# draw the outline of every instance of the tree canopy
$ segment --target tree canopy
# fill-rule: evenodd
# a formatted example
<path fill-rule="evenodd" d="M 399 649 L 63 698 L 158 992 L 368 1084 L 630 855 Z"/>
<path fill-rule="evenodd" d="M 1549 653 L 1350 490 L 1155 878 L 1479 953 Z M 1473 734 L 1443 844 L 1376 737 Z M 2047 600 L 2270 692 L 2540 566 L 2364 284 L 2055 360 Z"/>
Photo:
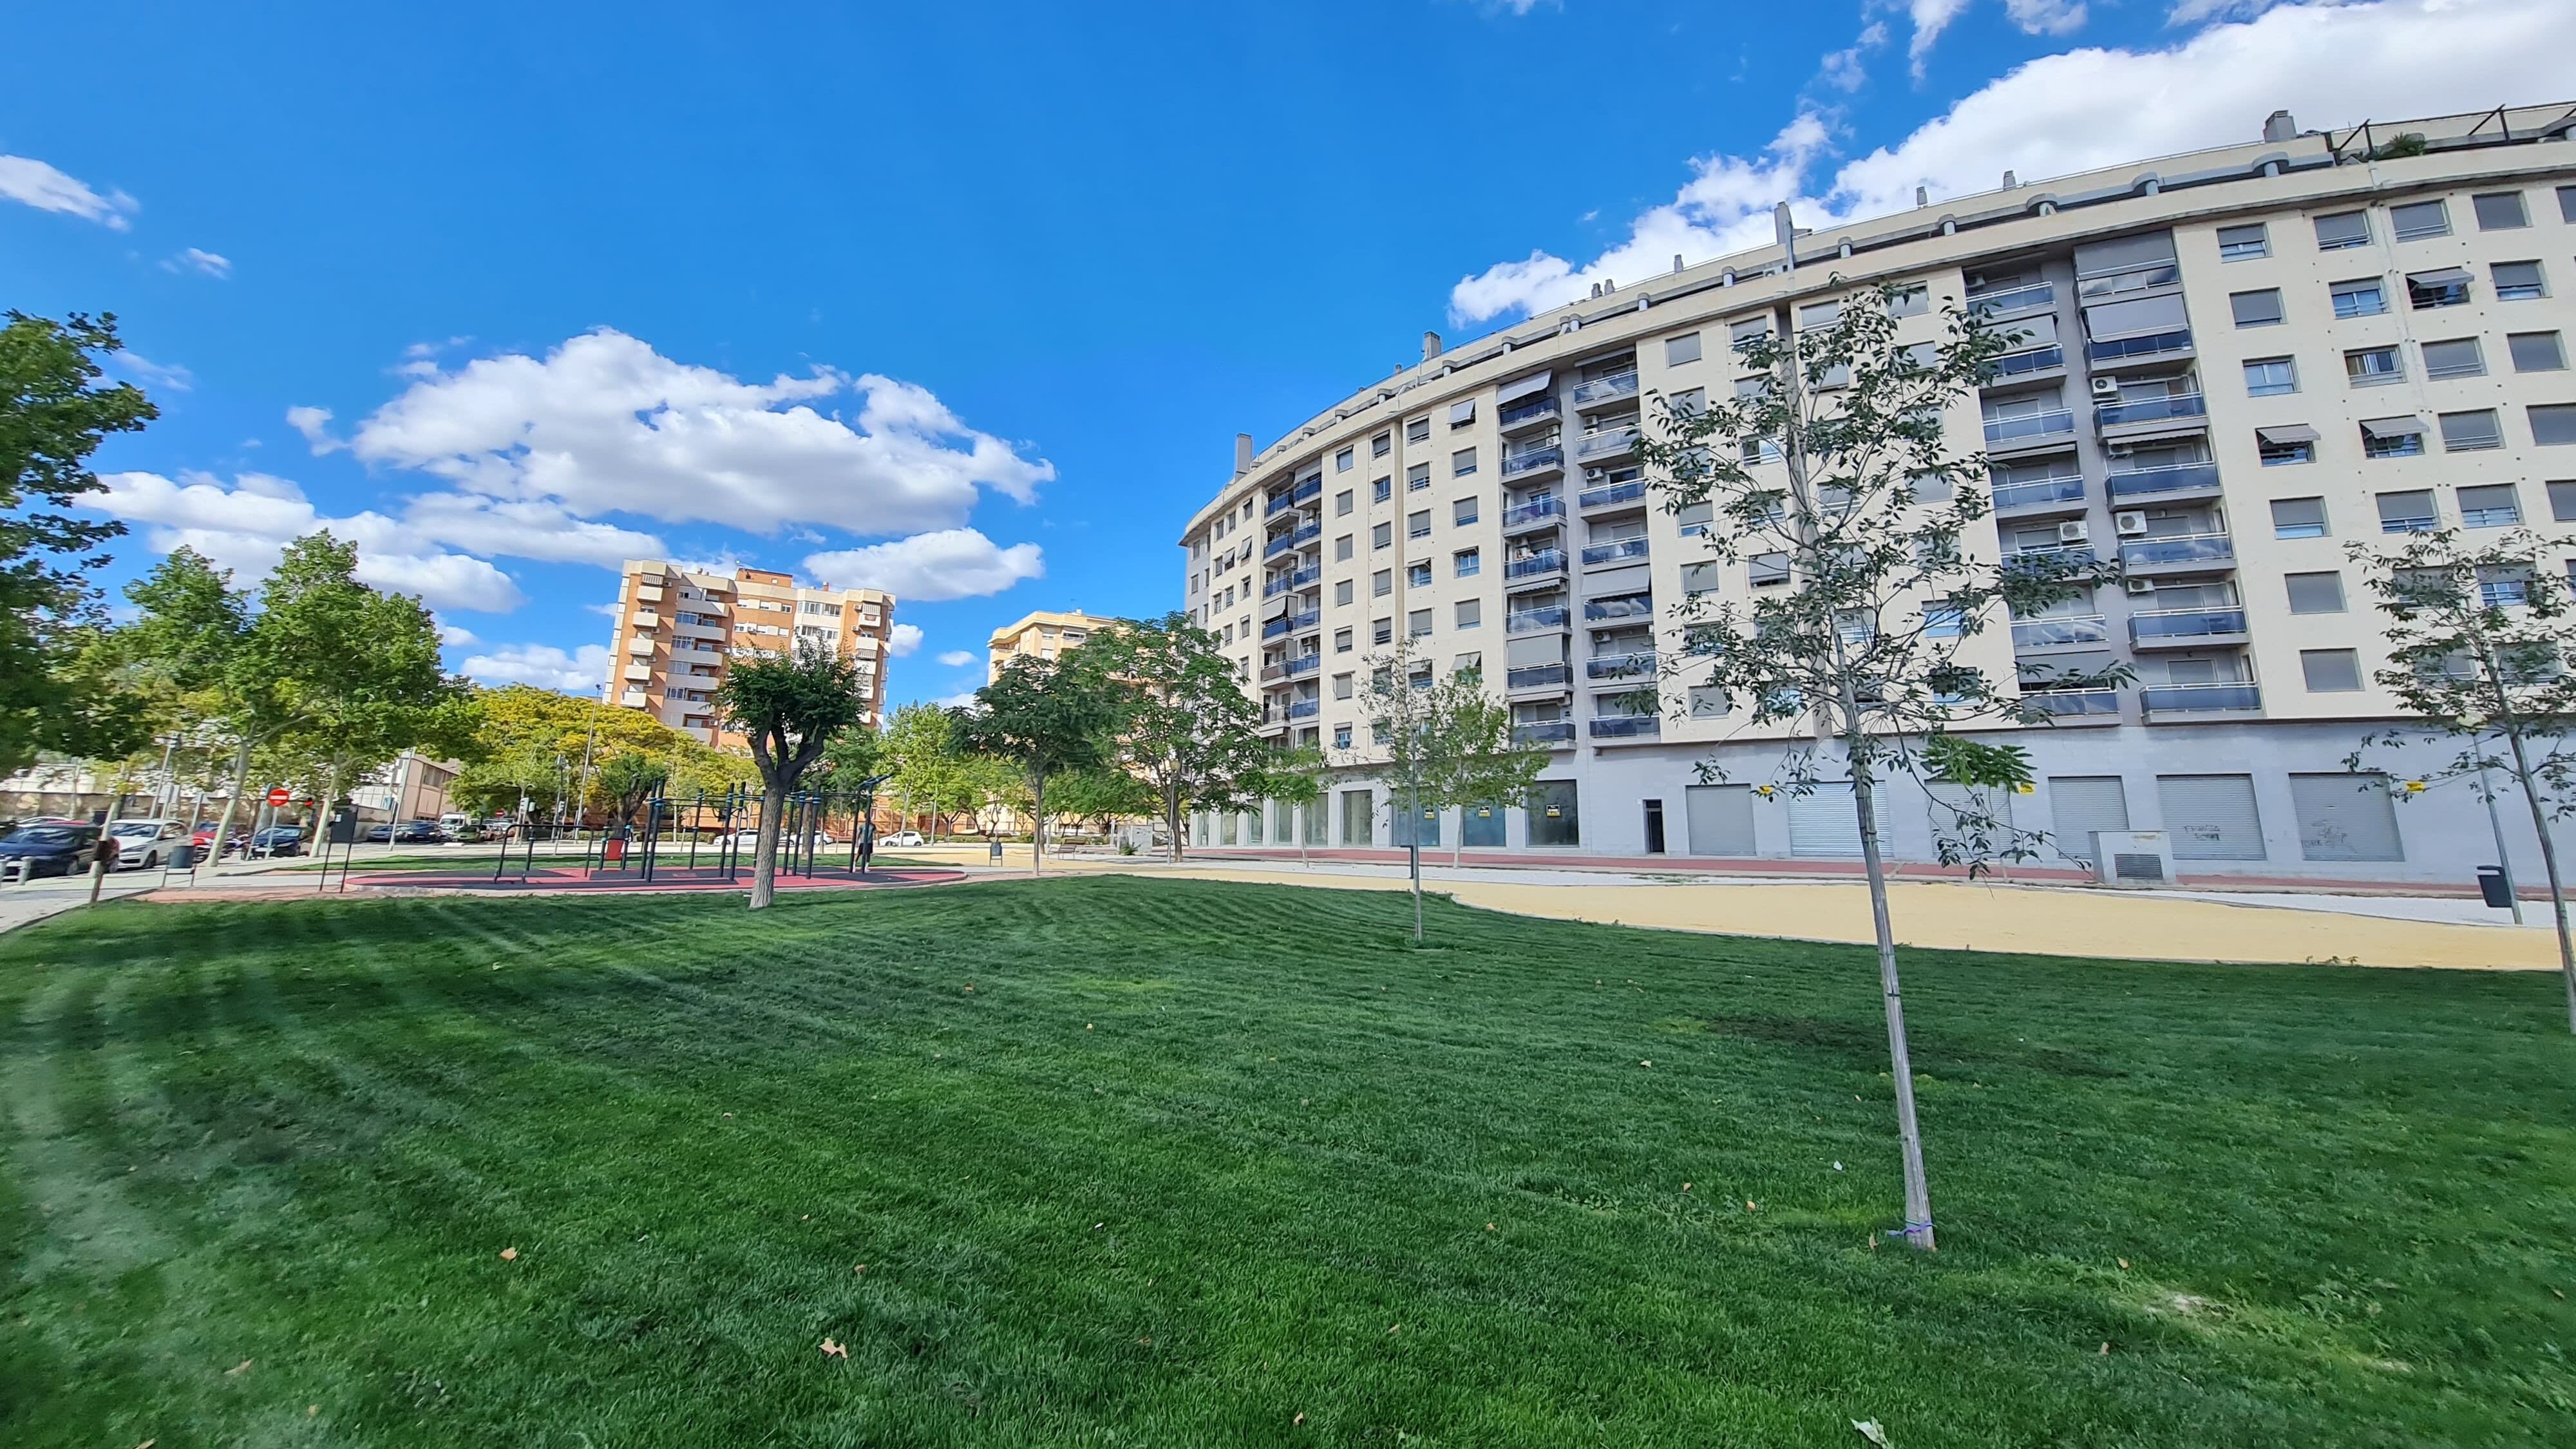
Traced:
<path fill-rule="evenodd" d="M 1060 662 L 1019 655 L 1005 664 L 992 682 L 977 692 L 974 705 L 953 714 L 956 735 L 963 748 L 1013 766 L 1027 784 L 1036 833 L 1033 839 L 1033 872 L 1042 870 L 1047 780 L 1058 773 L 1100 765 L 1111 753 L 1110 735 L 1121 718 L 1120 703 L 1106 675 L 1081 659 L 1089 645 Z"/>
<path fill-rule="evenodd" d="M 1184 844 L 1183 816 L 1193 808 L 1229 808 L 1256 797 L 1269 750 L 1258 737 L 1259 713 L 1215 635 L 1192 624 L 1187 613 L 1174 612 L 1152 621 L 1118 621 L 1096 631 L 1071 659 L 1096 680 L 1113 709 L 1111 750 L 1118 762 L 1146 784 L 1163 814 L 1172 858 L 1180 859 Z"/>
<path fill-rule="evenodd" d="M 803 776 L 842 733 L 863 718 L 866 706 L 854 660 L 827 648 L 800 640 L 791 654 L 739 650 L 713 698 L 723 718 L 747 737 L 764 785 L 764 802 L 755 853 L 751 908 L 763 909 L 774 900 L 776 851 L 786 802 Z"/>

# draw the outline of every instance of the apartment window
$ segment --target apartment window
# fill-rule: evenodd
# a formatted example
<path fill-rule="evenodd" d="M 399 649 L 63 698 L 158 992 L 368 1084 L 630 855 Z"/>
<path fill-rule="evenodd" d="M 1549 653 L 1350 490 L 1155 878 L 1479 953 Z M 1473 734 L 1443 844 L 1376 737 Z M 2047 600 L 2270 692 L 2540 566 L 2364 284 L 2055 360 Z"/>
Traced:
<path fill-rule="evenodd" d="M 2357 651 L 2349 649 L 2301 650 L 2300 656 L 2305 685 L 2311 693 L 2359 691 L 2362 687 Z"/>
<path fill-rule="evenodd" d="M 2435 380 L 2482 376 L 2486 370 L 2478 338 L 2465 338 L 2423 342 L 2420 349 L 2426 377 Z"/>
<path fill-rule="evenodd" d="M 1430 464 L 1426 463 L 1412 465 L 1407 471 L 1407 491 L 1429 488 L 1431 480 Z"/>
<path fill-rule="evenodd" d="M 1336 472 L 1349 471 L 1355 466 L 1356 456 L 1355 449 L 1346 447 L 1337 451 L 1334 461 Z"/>
<path fill-rule="evenodd" d="M 1665 339 L 1666 366 L 1675 366 L 1699 361 L 1702 356 L 1701 334 L 1694 332 L 1689 334 Z"/>
<path fill-rule="evenodd" d="M 2384 534 L 2430 532 L 2438 529 L 2439 521 L 2434 495 L 2431 490 L 2409 490 L 2377 494 L 2375 499 Z"/>
<path fill-rule="evenodd" d="M 1719 588 L 1720 564 L 1716 562 L 1693 562 L 1682 565 L 1681 572 L 1682 590 L 1687 597 L 1714 592 Z"/>
<path fill-rule="evenodd" d="M 2553 521 L 2562 522 L 2576 521 L 2576 481 L 2549 481 L 2545 485 Z"/>
<path fill-rule="evenodd" d="M 1477 450 L 1472 447 L 1452 452 L 1452 475 L 1456 477 L 1474 474 L 1477 470 Z"/>
<path fill-rule="evenodd" d="M 2421 420 L 2411 416 L 2365 420 L 2360 424 L 2365 457 L 2382 459 L 2421 456 L 2424 452 Z"/>
<path fill-rule="evenodd" d="M 2292 614 L 2338 614 L 2347 611 L 2339 571 L 2291 573 L 2285 576 L 2289 609 Z"/>
<path fill-rule="evenodd" d="M 1922 282 L 1906 282 L 1892 285 L 1888 302 L 1888 315 L 1894 319 L 1926 314 L 1929 307 L 1928 286 Z"/>
<path fill-rule="evenodd" d="M 2532 405 L 2526 409 L 2535 444 L 2543 446 L 2576 445 L 2576 404 Z"/>
<path fill-rule="evenodd" d="M 2564 370 L 2567 366 L 2561 335 L 2555 331 L 2508 334 L 2509 354 L 2516 372 L 2535 372 Z"/>
<path fill-rule="evenodd" d="M 1417 539 L 1429 537 L 1432 528 L 1430 511 L 1426 509 L 1410 513 L 1407 517 L 1407 535 L 1409 539 Z"/>
<path fill-rule="evenodd" d="M 1335 654 L 1343 654 L 1352 652 L 1354 645 L 1354 634 L 1351 628 L 1342 628 L 1335 631 L 1333 638 Z"/>
<path fill-rule="evenodd" d="M 1354 697 L 1354 673 L 1344 672 L 1332 676 L 1332 697 L 1338 700 L 1348 700 Z"/>
<path fill-rule="evenodd" d="M 2313 428 L 2303 425 L 2257 429 L 2258 459 L 2266 467 L 2308 464 L 2314 461 L 2314 444 L 2318 436 Z"/>
<path fill-rule="evenodd" d="M 2493 409 L 2440 414 L 2438 419 L 2445 450 L 2450 452 L 2487 450 L 2502 447 L 2499 416 Z"/>
<path fill-rule="evenodd" d="M 1351 747 L 1353 735 L 1353 727 L 1348 724 L 1341 724 L 1334 727 L 1333 736 L 1335 748 L 1346 749 Z"/>
<path fill-rule="evenodd" d="M 1710 531 L 1713 518 L 1713 504 L 1707 500 L 1684 505 L 1673 513 L 1677 530 L 1682 536 L 1705 535 Z M 1917 502 L 1931 502 L 1944 501 L 1948 496 L 1947 479 L 1935 477 L 1931 481 L 1943 484 L 1943 492 L 1937 499 L 1927 490 L 1917 492 Z"/>
<path fill-rule="evenodd" d="M 1355 495 L 1353 490 L 1342 490 L 1336 494 L 1334 504 L 1335 517 L 1346 516 L 1354 510 L 1355 502 Z"/>
<path fill-rule="evenodd" d="M 1696 416 L 1706 410 L 1706 389 L 1695 388 L 1669 395 L 1666 400 L 1669 411 L 1676 417 Z"/>
<path fill-rule="evenodd" d="M 1470 548 L 1453 553 L 1453 577 L 1462 578 L 1477 576 L 1481 570 L 1480 549 Z"/>
<path fill-rule="evenodd" d="M 1771 328 L 1770 319 L 1766 316 L 1737 320 L 1728 325 L 1730 348 L 1740 354 L 1745 347 L 1754 341 L 1768 336 Z"/>
<path fill-rule="evenodd" d="M 2410 307 L 2418 311 L 2466 304 L 2471 277 L 2465 269 L 2454 267 L 2407 274 L 2405 278 Z"/>
<path fill-rule="evenodd" d="M 1453 504 L 1453 525 L 1458 526 L 1472 525 L 1479 520 L 1479 500 L 1472 496 L 1455 500 Z"/>
<path fill-rule="evenodd" d="M 1383 458 L 1391 452 L 1392 442 L 1392 432 L 1381 432 L 1373 437 L 1370 442 L 1371 458 Z"/>
<path fill-rule="evenodd" d="M 1433 611 L 1427 608 L 1409 611 L 1407 618 L 1407 630 L 1408 638 L 1421 638 L 1429 636 L 1433 630 Z"/>
<path fill-rule="evenodd" d="M 2562 221 L 2576 225 L 2576 185 L 2557 187 L 2557 194 Z"/>
<path fill-rule="evenodd" d="M 2428 201 L 2391 206 L 2390 211 L 2393 235 L 2401 242 L 2449 235 L 2451 230 L 2445 202 L 2439 198 Z"/>
<path fill-rule="evenodd" d="M 2312 220 L 2319 251 L 2334 251 L 2367 246 L 2370 240 L 2367 213 L 2362 211 L 2351 211 L 2317 216 Z"/>
<path fill-rule="evenodd" d="M 2481 606 L 2489 608 L 2519 607 L 2529 603 L 2530 569 L 2519 565 L 2481 565 L 2476 570 Z"/>
<path fill-rule="evenodd" d="M 1371 535 L 1373 551 L 1389 548 L 1392 540 L 1391 523 L 1381 522 L 1373 526 Z"/>
<path fill-rule="evenodd" d="M 1405 436 L 1408 443 L 1426 442 L 1430 439 L 1431 425 L 1428 416 L 1408 421 L 1405 427 Z"/>
<path fill-rule="evenodd" d="M 2220 227 L 2216 235 L 2221 261 L 2231 262 L 2262 258 L 2269 255 L 2267 229 L 2263 223 Z"/>
<path fill-rule="evenodd" d="M 1393 618 L 1388 617 L 1372 620 L 1372 642 L 1375 647 L 1391 644 L 1393 635 Z"/>
<path fill-rule="evenodd" d="M 1958 638 L 1964 635 L 1967 615 L 1964 607 L 1949 599 L 1926 602 L 1921 613 L 1925 622 L 1924 633 L 1926 637 L 1941 638 Z"/>
<path fill-rule="evenodd" d="M 1776 585 L 1788 582 L 1790 577 L 1789 555 L 1782 550 L 1754 556 L 1748 560 L 1748 581 L 1756 586 Z"/>
<path fill-rule="evenodd" d="M 1230 622 L 1222 626 L 1221 643 L 1229 645 L 1234 641 L 1234 626 Z"/>
<path fill-rule="evenodd" d="M 1347 561 L 1352 558 L 1354 539 L 1352 535 L 1343 535 L 1336 538 L 1334 544 L 1334 561 Z"/>
<path fill-rule="evenodd" d="M 2403 380 L 2404 373 L 2399 349 L 2393 346 L 2383 346 L 2346 351 L 2344 357 L 2349 382 L 2355 386 L 2373 386 L 2393 383 Z"/>
<path fill-rule="evenodd" d="M 2287 357 L 2248 360 L 2243 365 L 2246 387 L 2249 395 L 2258 397 L 2294 394 L 2298 391 L 2294 361 Z"/>
<path fill-rule="evenodd" d="M 2473 209 L 2480 231 L 2491 231 L 2527 228 L 2530 224 L 2522 192 L 2513 191 L 2475 195 L 2472 199 Z"/>
<path fill-rule="evenodd" d="M 1406 582 L 1408 588 L 1425 588 L 1430 586 L 1433 581 L 1432 564 L 1426 561 L 1407 565 Z"/>
<path fill-rule="evenodd" d="M 1478 628 L 1481 624 L 1481 601 L 1473 598 L 1456 601 L 1454 606 L 1455 628 L 1462 630 Z"/>
<path fill-rule="evenodd" d="M 1378 570 L 1371 575 L 1372 597 L 1383 597 L 1391 594 L 1393 587 L 1393 570 Z"/>
<path fill-rule="evenodd" d="M 2231 293 L 2230 300 L 2235 325 L 2241 328 L 2276 325 L 2285 320 L 2280 290 L 2275 288 Z"/>
<path fill-rule="evenodd" d="M 1337 581 L 1334 586 L 1334 603 L 1337 607 L 1350 605 L 1353 601 L 1354 581 L 1345 579 Z"/>
<path fill-rule="evenodd" d="M 2548 296 L 2541 264 L 2536 261 L 2495 262 L 2491 268 L 2497 300 L 2502 301 L 2542 299 Z"/>
<path fill-rule="evenodd" d="M 2455 491 L 2463 525 L 2467 527 L 2508 527 L 2518 525 L 2522 522 L 2516 490 L 2511 484 L 2461 486 Z"/>
<path fill-rule="evenodd" d="M 2383 281 L 2374 277 L 2334 283 L 2330 285 L 2330 296 L 2335 316 L 2339 318 L 2351 318 L 2385 313 L 2388 309 Z"/>
<path fill-rule="evenodd" d="M 1840 319 L 1842 304 L 1839 299 L 1801 305 L 1797 310 L 1797 327 L 1801 332 L 1833 327 Z"/>
<path fill-rule="evenodd" d="M 2324 537 L 2328 532 L 2327 515 L 2323 497 L 2273 499 L 2270 507 L 2277 539 L 2296 539 Z"/>

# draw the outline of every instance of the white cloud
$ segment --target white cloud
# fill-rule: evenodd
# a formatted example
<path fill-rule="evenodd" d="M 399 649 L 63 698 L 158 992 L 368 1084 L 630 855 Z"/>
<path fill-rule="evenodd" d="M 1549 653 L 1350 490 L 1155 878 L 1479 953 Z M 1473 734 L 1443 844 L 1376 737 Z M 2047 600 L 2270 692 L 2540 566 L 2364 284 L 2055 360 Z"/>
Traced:
<path fill-rule="evenodd" d="M 130 229 L 130 215 L 138 209 L 138 203 L 129 195 L 114 189 L 102 193 L 42 161 L 11 155 L 0 155 L 0 199 L 14 201 L 45 211 L 69 214 L 121 231 Z"/>
<path fill-rule="evenodd" d="M 2168 25 L 2188 26 L 2219 18 L 2250 18 L 2286 0 L 2177 0 L 2168 13 Z"/>
<path fill-rule="evenodd" d="M 1907 9 L 1912 31 L 1909 47 L 1909 59 L 1914 77 L 1918 80 L 1923 78 L 1928 57 L 1939 37 L 1967 6 L 1970 0 L 1908 0 Z"/>
<path fill-rule="evenodd" d="M 886 652 L 890 658 L 906 657 L 916 652 L 924 640 L 924 632 L 920 626 L 904 623 L 895 623 L 890 629 Z"/>
<path fill-rule="evenodd" d="M 489 685 L 518 683 L 579 695 L 596 697 L 607 679 L 611 653 L 605 646 L 583 645 L 571 654 L 555 646 L 534 644 L 494 645 L 489 653 L 476 654 L 464 660 L 460 670 L 471 678 Z"/>
<path fill-rule="evenodd" d="M 162 260 L 162 269 L 173 272 L 191 271 L 218 279 L 229 279 L 233 264 L 224 256 L 189 246 L 173 257 Z"/>
<path fill-rule="evenodd" d="M 935 707 L 946 709 L 970 708 L 979 703 L 975 691 L 968 690 L 936 698 L 930 701 Z"/>
<path fill-rule="evenodd" d="M 328 433 L 328 424 L 334 419 L 331 410 L 312 406 L 292 406 L 285 411 L 285 420 L 306 439 L 312 452 L 317 456 L 346 449 L 348 444 Z"/>
<path fill-rule="evenodd" d="M 628 558 L 658 558 L 668 550 L 658 536 L 576 518 L 557 505 L 544 502 L 501 502 L 465 494 L 435 493 L 411 498 L 404 515 L 404 524 L 423 537 L 466 550 L 551 562 L 588 563 L 614 571 Z"/>
<path fill-rule="evenodd" d="M 971 651 L 961 649 L 944 652 L 937 657 L 937 662 L 950 668 L 962 667 L 976 662 L 978 656 Z"/>
<path fill-rule="evenodd" d="M 1022 580 L 1044 576 L 1040 546 L 1026 543 L 1002 548 L 977 530 L 958 528 L 924 533 L 878 545 L 805 557 L 805 570 L 834 588 L 880 588 L 901 599 L 930 602 L 1001 593 Z"/>
<path fill-rule="evenodd" d="M 416 381 L 359 425 L 349 444 L 361 459 L 434 473 L 466 491 L 506 500 L 555 503 L 577 517 L 622 510 L 667 522 L 708 522 L 764 533 L 805 522 L 876 536 L 956 528 L 987 486 L 1025 503 L 1056 473 L 1050 463 L 1022 458 L 1010 443 L 967 427 L 924 388 L 874 374 L 852 378 L 832 370 L 750 384 L 713 369 L 674 362 L 636 338 L 605 328 L 566 341 L 541 359 L 517 354 L 469 361 L 449 371 L 418 355 L 402 369 Z M 816 410 L 813 403 L 854 392 L 859 402 L 856 427 Z"/>
<path fill-rule="evenodd" d="M 1818 78 L 1825 84 L 1845 92 L 1857 91 L 1867 80 L 1865 57 L 1886 44 L 1888 36 L 1886 25 L 1874 21 L 1862 30 L 1851 46 L 1823 57 Z"/>
<path fill-rule="evenodd" d="M 1829 137 L 1815 114 L 1798 115 L 1756 160 L 1721 155 L 1692 161 L 1698 175 L 1670 202 L 1638 217 L 1626 242 L 1581 267 L 1540 251 L 1462 280 L 1452 291 L 1451 308 L 1463 322 L 1483 321 L 1516 310 L 1538 311 L 1586 296 L 1593 281 L 1663 273 L 1676 253 L 1696 262 L 1769 240 L 1771 204 L 1790 199 L 1802 224 L 1822 227 L 1908 209 L 1918 184 L 1937 198 L 1991 190 L 2008 167 L 2027 181 L 2254 138 L 2270 110 L 2288 107 L 2307 125 L 2352 124 L 2357 96 L 2379 117 L 2429 116 L 2544 100 L 2564 90 L 2567 0 L 2378 0 L 2350 5 L 2316 1 L 2275 6 L 2249 21 L 2212 25 L 2162 49 L 2082 48 L 2028 62 L 1977 90 L 1897 144 L 1849 161 L 1828 177 L 1810 177 Z M 1914 0 L 1918 28 L 1942 0 Z"/>
<path fill-rule="evenodd" d="M 442 646 L 451 647 L 470 645 L 480 642 L 473 632 L 460 626 L 442 622 L 439 626 L 439 635 Z"/>
<path fill-rule="evenodd" d="M 112 358 L 122 372 L 145 384 L 181 392 L 190 391 L 193 386 L 193 374 L 183 366 L 158 364 L 129 349 L 119 349 Z"/>

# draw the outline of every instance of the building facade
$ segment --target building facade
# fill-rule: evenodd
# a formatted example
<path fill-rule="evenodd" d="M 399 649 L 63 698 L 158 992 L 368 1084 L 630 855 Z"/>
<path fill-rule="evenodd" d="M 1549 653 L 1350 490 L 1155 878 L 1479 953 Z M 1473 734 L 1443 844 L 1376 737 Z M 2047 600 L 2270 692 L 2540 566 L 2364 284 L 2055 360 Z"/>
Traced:
<path fill-rule="evenodd" d="M 362 819 L 388 821 L 437 820 L 450 810 L 450 791 L 463 766 L 457 760 L 434 760 L 408 748 L 390 762 L 369 773 L 367 780 L 349 791 L 349 801 L 357 807 Z"/>
<path fill-rule="evenodd" d="M 1088 615 L 1078 609 L 1066 612 L 1037 611 L 993 632 L 988 645 L 988 683 L 997 678 L 1002 667 L 1014 657 L 1025 656 L 1056 660 L 1065 649 L 1082 644 L 1093 632 L 1112 621 L 1108 618 Z"/>
<path fill-rule="evenodd" d="M 722 748 L 747 748 L 744 737 L 721 728 L 712 698 L 736 650 L 786 653 L 798 641 L 818 643 L 856 661 L 870 728 L 881 722 L 895 600 L 890 594 L 871 590 L 837 590 L 799 585 L 787 574 L 738 566 L 730 575 L 652 560 L 627 560 L 623 566 L 605 697 Z"/>
<path fill-rule="evenodd" d="M 1185 606 L 1225 642 L 1275 737 L 1366 764 L 1356 683 L 1400 635 L 1439 669 L 1475 668 L 1510 704 L 1520 735 L 1557 752 L 1531 805 L 1420 822 L 1424 834 L 1476 848 L 1749 859 L 1858 856 L 1848 794 L 1764 795 L 1794 732 L 1749 725 L 1719 693 L 1667 677 L 1656 709 L 1638 708 L 1636 671 L 1673 643 L 1672 603 L 1708 591 L 1743 599 L 1790 582 L 1783 571 L 1714 556 L 1693 519 L 1658 507 L 1634 455 L 1642 398 L 1726 395 L 1752 385 L 1733 347 L 1752 334 L 1823 324 L 1860 287 L 1897 286 L 1903 341 L 1939 340 L 1946 306 L 1971 308 L 2021 336 L 1987 384 L 1948 417 L 1953 452 L 1991 458 L 1992 532 L 1971 542 L 1989 560 L 2045 549 L 2116 555 L 2126 582 L 2041 617 L 1994 622 L 1962 656 L 1993 680 L 2126 663 L 2133 684 L 2048 696 L 2054 726 L 1992 731 L 2031 752 L 2039 783 L 2006 807 L 2080 865 L 2096 831 L 2163 830 L 2184 874 L 2459 883 L 2496 853 L 2484 807 L 2468 792 L 2359 790 L 2343 764 L 2364 733 L 2394 721 L 2378 616 L 2344 544 L 2433 527 L 2566 529 L 2576 522 L 2576 308 L 2576 111 L 2564 105 L 2315 134 L 2274 115 L 2259 141 L 1928 205 L 1628 283 L 1446 353 L 1426 335 L 1423 359 L 1259 452 L 1239 438 L 1236 474 L 1183 531 Z M 1354 783 L 1318 811 L 1200 822 L 1210 843 L 1392 844 L 1383 791 Z M 1932 859 L 1934 804 L 1899 788 L 1886 797 L 1878 828 L 1894 857 Z M 2505 820 L 2518 876 L 2536 879 L 2536 841 L 2514 808 Z"/>

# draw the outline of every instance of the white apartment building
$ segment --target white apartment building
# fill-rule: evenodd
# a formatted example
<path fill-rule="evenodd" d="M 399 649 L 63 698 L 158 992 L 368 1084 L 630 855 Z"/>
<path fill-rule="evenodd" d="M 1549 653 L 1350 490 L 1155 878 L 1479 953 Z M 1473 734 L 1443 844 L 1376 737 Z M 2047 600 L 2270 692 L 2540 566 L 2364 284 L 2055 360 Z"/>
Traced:
<path fill-rule="evenodd" d="M 2484 806 L 2462 789 L 2398 800 L 2355 788 L 2342 763 L 2363 733 L 2393 721 L 2379 620 L 2344 544 L 2413 529 L 2576 525 L 2576 308 L 2576 107 L 2556 105 L 2316 134 L 2276 113 L 2254 142 L 1965 197 L 1632 281 L 1446 353 L 1427 335 L 1422 362 L 1342 402 L 1257 454 L 1239 438 L 1236 474 L 1183 531 L 1185 605 L 1227 643 L 1276 738 L 1366 754 L 1354 696 L 1368 659 L 1403 635 L 1439 669 L 1475 667 L 1555 758 L 1531 807 L 1445 813 L 1422 831 L 1470 849 L 1761 859 L 1857 857 L 1849 795 L 1763 796 L 1793 732 L 1751 727 L 1718 696 L 1667 679 L 1658 710 L 1636 711 L 1632 670 L 1672 644 L 1671 601 L 1710 590 L 1745 598 L 1786 578 L 1713 557 L 1691 519 L 1658 508 L 1633 455 L 1643 393 L 1717 395 L 1749 384 L 1731 344 L 1754 332 L 1820 324 L 1856 287 L 1898 285 L 1906 340 L 1937 340 L 1943 304 L 1960 303 L 2025 336 L 1950 421 L 1955 451 L 1990 456 L 1994 513 L 1986 558 L 2065 548 L 2117 553 L 2128 579 L 2084 603 L 1987 629 L 1964 658 L 1997 679 L 2126 662 L 2133 685 L 2049 696 L 2054 726 L 1994 729 L 2033 757 L 2039 783 L 2008 808 L 2076 854 L 2100 831 L 2165 830 L 2185 875 L 2461 883 L 2495 852 Z M 1196 823 L 1208 843 L 1395 844 L 1383 790 L 1355 784 L 1300 822 L 1281 809 Z M 1903 786 L 1882 797 L 1881 834 L 1896 859 L 1933 859 L 1933 807 Z M 2538 878 L 2528 817 L 2507 810 L 2517 876 Z M 1732 783 L 1704 783 L 1694 765 L 1714 758 Z"/>
<path fill-rule="evenodd" d="M 882 721 L 894 597 L 876 590 L 837 590 L 800 585 L 788 574 L 739 566 L 730 575 L 652 560 L 627 560 L 623 566 L 605 698 L 695 734 L 708 744 L 739 750 L 749 748 L 742 735 L 721 729 L 712 698 L 736 649 L 784 653 L 800 640 L 816 642 L 856 661 L 870 728 Z"/>

